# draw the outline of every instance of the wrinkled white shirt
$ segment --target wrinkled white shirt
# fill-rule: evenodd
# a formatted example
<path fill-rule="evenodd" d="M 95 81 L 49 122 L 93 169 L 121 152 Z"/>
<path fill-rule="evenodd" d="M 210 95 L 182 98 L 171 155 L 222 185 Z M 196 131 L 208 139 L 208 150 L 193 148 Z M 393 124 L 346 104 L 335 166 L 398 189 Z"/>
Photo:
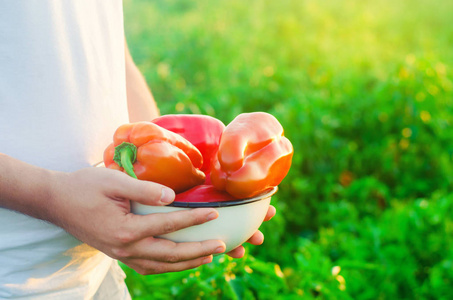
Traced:
<path fill-rule="evenodd" d="M 123 13 L 121 0 L 12 0 L 0 2 L 0 152 L 37 166 L 60 171 L 71 171 L 90 166 L 102 160 L 103 151 L 110 142 L 114 131 L 119 125 L 128 122 L 126 97 Z M 0 298 L 63 299 L 92 299 L 110 270 L 120 271 L 114 260 L 82 243 L 58 227 L 13 211 L 0 208 Z"/>

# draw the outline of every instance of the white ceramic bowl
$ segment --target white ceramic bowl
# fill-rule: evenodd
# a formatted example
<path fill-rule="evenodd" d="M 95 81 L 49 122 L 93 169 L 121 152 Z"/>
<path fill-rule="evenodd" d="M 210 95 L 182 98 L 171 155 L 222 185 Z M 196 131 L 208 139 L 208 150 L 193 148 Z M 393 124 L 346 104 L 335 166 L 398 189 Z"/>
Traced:
<path fill-rule="evenodd" d="M 131 202 L 132 211 L 133 213 L 142 215 L 154 213 L 166 213 L 175 211 L 188 210 L 200 207 L 215 207 L 219 214 L 218 218 L 203 224 L 193 226 L 167 234 L 162 235 L 158 237 L 171 240 L 175 242 L 194 242 L 212 239 L 219 239 L 226 243 L 226 253 L 247 241 L 258 229 L 262 223 L 266 215 L 271 200 L 271 196 L 277 192 L 277 186 L 258 196 L 247 199 L 241 200 L 217 202 L 175 202 L 166 206 L 151 206 L 145 205 L 135 202 Z"/>
<path fill-rule="evenodd" d="M 158 237 L 171 240 L 175 242 L 195 242 L 213 239 L 221 239 L 226 245 L 226 253 L 247 241 L 258 229 L 262 223 L 266 215 L 271 200 L 271 196 L 275 194 L 278 188 L 274 187 L 258 196 L 252 198 L 240 200 L 215 202 L 174 202 L 166 206 L 153 206 L 145 205 L 131 201 L 131 209 L 134 214 L 144 215 L 154 213 L 166 213 L 175 211 L 186 210 L 202 207 L 215 207 L 219 214 L 218 218 L 203 224 L 193 226 L 167 234 L 162 235 Z M 94 167 L 104 167 L 104 163 L 97 163 Z"/>

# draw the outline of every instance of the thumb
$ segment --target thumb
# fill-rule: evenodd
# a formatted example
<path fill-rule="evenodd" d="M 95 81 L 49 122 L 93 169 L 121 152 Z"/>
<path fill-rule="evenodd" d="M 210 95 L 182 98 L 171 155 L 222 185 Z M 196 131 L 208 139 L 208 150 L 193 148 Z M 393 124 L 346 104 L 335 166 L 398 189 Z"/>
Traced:
<path fill-rule="evenodd" d="M 118 175 L 122 175 L 118 181 L 115 191 L 115 196 L 133 201 L 138 202 L 145 205 L 165 205 L 169 204 L 173 201 L 175 197 L 175 193 L 172 189 L 160 184 L 153 182 L 135 179 L 123 173 L 118 173 Z"/>

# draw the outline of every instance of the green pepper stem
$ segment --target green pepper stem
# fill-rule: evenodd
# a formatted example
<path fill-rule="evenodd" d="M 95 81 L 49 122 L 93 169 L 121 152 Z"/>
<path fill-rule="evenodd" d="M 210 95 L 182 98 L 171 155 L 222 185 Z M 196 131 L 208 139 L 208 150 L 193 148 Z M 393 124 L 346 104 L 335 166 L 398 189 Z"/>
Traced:
<path fill-rule="evenodd" d="M 121 160 L 122 166 L 126 172 L 126 173 L 132 177 L 137 179 L 137 177 L 134 172 L 133 167 L 133 161 L 132 163 L 133 155 L 133 151 L 129 148 L 123 148 L 123 150 L 121 152 Z"/>
<path fill-rule="evenodd" d="M 137 147 L 131 143 L 123 142 L 123 143 L 115 147 L 114 161 L 121 167 L 122 167 L 127 174 L 136 179 L 138 178 L 134 172 L 133 164 L 136 160 Z"/>

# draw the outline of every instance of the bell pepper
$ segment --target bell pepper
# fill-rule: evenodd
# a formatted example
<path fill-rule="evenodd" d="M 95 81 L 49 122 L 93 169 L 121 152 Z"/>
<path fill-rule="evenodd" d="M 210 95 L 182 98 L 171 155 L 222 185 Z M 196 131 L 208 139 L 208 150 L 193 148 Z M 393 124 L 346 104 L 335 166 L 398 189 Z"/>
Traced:
<path fill-rule="evenodd" d="M 293 154 L 293 148 L 291 142 L 283 135 L 284 131 L 277 119 L 268 113 L 260 112 L 240 114 L 226 127 L 221 137 L 218 152 L 214 159 L 211 169 L 211 182 L 218 190 L 225 190 L 234 197 L 241 199 L 255 196 L 280 183 L 287 174 L 290 168 Z"/>
<path fill-rule="evenodd" d="M 237 199 L 224 191 L 220 191 L 216 189 L 213 185 L 198 185 L 182 193 L 176 194 L 174 202 L 219 202 L 236 200 Z"/>
<path fill-rule="evenodd" d="M 108 146 L 104 152 L 104 163 L 107 168 L 115 169 L 123 171 L 136 179 L 151 181 L 162 184 L 173 189 L 175 193 L 179 193 L 189 189 L 194 186 L 202 184 L 205 180 L 205 174 L 199 169 L 203 164 L 203 158 L 199 150 L 188 141 L 179 135 L 163 128 L 151 122 L 138 122 L 122 125 L 116 130 L 113 137 L 113 143 Z"/>
<path fill-rule="evenodd" d="M 206 176 L 206 183 L 210 183 L 209 174 L 210 174 L 211 162 L 218 149 L 221 135 L 225 127 L 223 122 L 211 116 L 195 114 L 171 114 L 167 115 L 163 115 L 151 121 L 164 128 L 180 135 L 193 144 L 201 153 L 203 157 L 203 164 L 200 170 L 204 172 Z"/>

